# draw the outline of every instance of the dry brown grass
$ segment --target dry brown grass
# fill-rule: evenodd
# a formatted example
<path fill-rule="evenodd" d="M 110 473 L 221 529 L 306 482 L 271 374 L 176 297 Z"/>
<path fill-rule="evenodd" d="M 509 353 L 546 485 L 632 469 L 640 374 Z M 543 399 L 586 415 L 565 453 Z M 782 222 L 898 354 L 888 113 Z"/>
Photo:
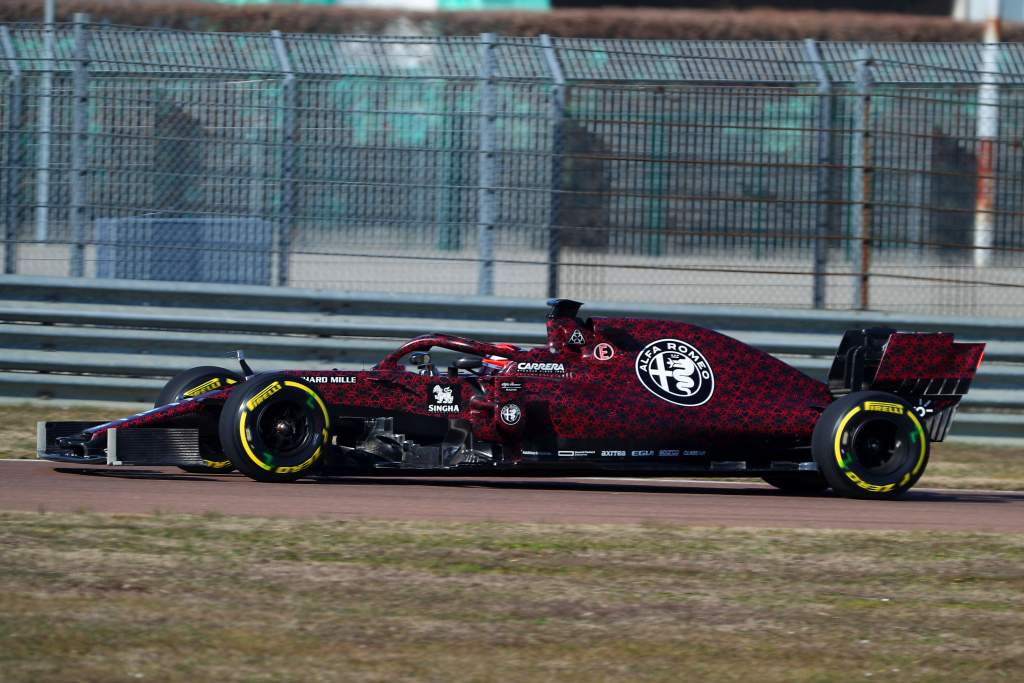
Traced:
<path fill-rule="evenodd" d="M 87 421 L 94 420 L 99 423 L 129 414 L 124 408 L 96 406 L 70 407 L 64 406 L 50 406 L 43 404 L 27 404 L 23 405 L 0 405 L 0 457 L 9 458 L 34 458 L 36 446 L 36 423 L 40 421 Z"/>
<path fill-rule="evenodd" d="M 1024 666 L 1024 647 L 1015 635 L 1024 632 L 1024 536 L 962 533 L 734 530 L 654 526 L 590 526 L 334 522 L 175 516 L 127 516 L 0 513 L 0 670 L 4 681 L 443 681 L 675 681 L 682 680 L 831 681 L 835 680 L 978 681 L 1014 680 Z"/>
<path fill-rule="evenodd" d="M 1024 490 L 1024 446 L 1009 447 L 987 446 L 955 442 L 934 445 L 931 458 L 925 475 L 918 485 L 926 487 L 1007 490 Z"/>

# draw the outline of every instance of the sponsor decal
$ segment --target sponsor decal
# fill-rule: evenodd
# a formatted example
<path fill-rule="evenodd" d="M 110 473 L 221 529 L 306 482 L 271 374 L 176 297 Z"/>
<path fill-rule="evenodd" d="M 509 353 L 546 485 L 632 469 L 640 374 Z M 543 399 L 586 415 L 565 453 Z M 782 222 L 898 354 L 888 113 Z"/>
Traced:
<path fill-rule="evenodd" d="M 213 469 L 223 469 L 231 466 L 231 461 L 217 461 L 203 460 L 204 465 Z"/>
<path fill-rule="evenodd" d="M 316 449 L 318 450 L 309 458 L 301 464 L 294 466 L 282 466 L 274 468 L 274 472 L 282 474 L 301 472 L 310 466 L 319 457 L 320 449 Z"/>
<path fill-rule="evenodd" d="M 845 473 L 848 478 L 861 488 L 870 492 L 877 493 L 885 493 L 893 490 L 896 486 L 894 483 L 883 485 L 872 484 L 863 480 L 853 472 L 847 469 Z"/>
<path fill-rule="evenodd" d="M 932 400 L 927 400 L 919 399 L 918 404 L 913 409 L 921 419 L 925 419 L 936 411 L 932 407 Z"/>
<path fill-rule="evenodd" d="M 581 451 L 577 450 L 559 450 L 557 453 L 559 457 L 580 458 L 590 457 L 594 456 L 596 452 L 592 450 L 585 450 Z"/>
<path fill-rule="evenodd" d="M 904 415 L 904 409 L 902 405 L 888 402 L 882 402 L 868 401 L 864 403 L 864 410 L 869 411 L 882 412 L 900 415 Z"/>
<path fill-rule="evenodd" d="M 684 450 L 682 453 L 683 456 L 697 457 L 701 457 L 706 455 L 706 450 Z"/>
<path fill-rule="evenodd" d="M 430 393 L 428 407 L 428 412 L 445 414 L 450 413 L 457 413 L 461 410 L 456 392 L 456 387 L 451 385 L 437 384 L 432 384 L 429 389 Z"/>
<path fill-rule="evenodd" d="M 570 345 L 581 345 L 585 344 L 585 339 L 582 333 L 578 328 L 572 334 L 569 339 L 567 343 Z"/>
<path fill-rule="evenodd" d="M 634 450 L 630 452 L 630 457 L 652 457 L 656 454 L 654 450 Z"/>
<path fill-rule="evenodd" d="M 284 386 L 279 382 L 274 382 L 266 387 L 258 393 L 246 403 L 246 407 L 251 411 L 267 400 L 271 396 L 281 390 Z"/>
<path fill-rule="evenodd" d="M 511 393 L 520 391 L 522 388 L 522 384 L 518 382 L 502 381 L 500 384 L 501 391 Z"/>
<path fill-rule="evenodd" d="M 356 376 L 350 375 L 343 376 L 303 376 L 302 379 L 313 384 L 355 384 L 357 379 Z"/>
<path fill-rule="evenodd" d="M 522 415 L 520 407 L 514 403 L 507 403 L 501 407 L 499 414 L 503 423 L 510 426 L 516 425 L 520 420 Z"/>
<path fill-rule="evenodd" d="M 564 363 L 519 362 L 516 367 L 519 372 L 530 372 L 548 374 L 565 374 Z"/>
<path fill-rule="evenodd" d="M 596 345 L 593 350 L 593 357 L 600 361 L 606 361 L 611 359 L 614 357 L 615 353 L 614 349 L 611 344 L 603 342 Z"/>
<path fill-rule="evenodd" d="M 662 450 L 659 450 L 657 454 L 660 457 L 677 457 L 681 455 L 681 451 L 678 449 L 666 449 Z"/>
<path fill-rule="evenodd" d="M 222 387 L 221 378 L 214 378 L 197 386 L 191 388 L 182 393 L 184 397 L 194 397 Z"/>
<path fill-rule="evenodd" d="M 600 452 L 600 457 L 626 457 L 626 450 L 604 450 Z"/>
<path fill-rule="evenodd" d="M 661 339 L 647 345 L 636 357 L 635 372 L 642 385 L 651 393 L 665 401 L 682 406 L 698 406 L 708 402 L 714 391 L 714 374 L 707 360 L 700 351 L 687 342 L 676 339 Z"/>

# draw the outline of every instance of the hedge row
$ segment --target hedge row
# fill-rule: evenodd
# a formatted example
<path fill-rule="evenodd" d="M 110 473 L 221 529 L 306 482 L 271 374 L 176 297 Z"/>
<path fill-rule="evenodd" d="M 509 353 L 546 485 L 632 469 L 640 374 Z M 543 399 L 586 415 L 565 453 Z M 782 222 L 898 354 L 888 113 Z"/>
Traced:
<path fill-rule="evenodd" d="M 642 5 L 652 7 L 664 7 L 677 9 L 683 4 L 689 9 L 746 10 L 768 6 L 780 10 L 820 10 L 825 3 L 830 10 L 843 10 L 873 12 L 887 12 L 905 14 L 950 16 L 956 0 L 901 0 L 897 2 L 890 0 L 643 0 Z M 550 0 L 551 7 L 561 8 L 589 8 L 606 4 L 601 0 Z"/>
<path fill-rule="evenodd" d="M 419 12 L 319 6 L 273 5 L 240 6 L 166 0 L 60 0 L 57 19 L 68 22 L 75 12 L 88 12 L 94 20 L 116 24 L 210 31 L 265 32 L 273 29 L 297 33 L 467 35 L 490 32 L 527 37 L 543 33 L 567 37 L 687 39 L 747 39 L 784 40 L 810 37 L 825 40 L 971 42 L 979 39 L 981 30 L 977 24 L 961 23 L 945 17 L 827 11 L 741 10 L 678 10 L 647 8 L 565 9 L 541 12 Z M 40 21 L 40 0 L 3 0 L 0 4 L 0 22 Z M 1024 41 L 1024 23 L 1004 26 L 1005 41 Z"/>

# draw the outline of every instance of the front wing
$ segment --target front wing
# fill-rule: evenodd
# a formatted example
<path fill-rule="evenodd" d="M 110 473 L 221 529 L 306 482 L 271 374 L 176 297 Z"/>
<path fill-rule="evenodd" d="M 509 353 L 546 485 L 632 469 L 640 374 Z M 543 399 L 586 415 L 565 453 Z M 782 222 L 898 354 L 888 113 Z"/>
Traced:
<path fill-rule="evenodd" d="M 41 459 L 66 463 L 90 464 L 163 466 L 168 465 L 202 465 L 206 462 L 200 453 L 198 429 L 185 428 L 113 428 L 106 431 L 105 441 L 98 444 L 78 438 L 84 430 L 95 426 L 96 422 L 37 422 L 37 456 Z"/>

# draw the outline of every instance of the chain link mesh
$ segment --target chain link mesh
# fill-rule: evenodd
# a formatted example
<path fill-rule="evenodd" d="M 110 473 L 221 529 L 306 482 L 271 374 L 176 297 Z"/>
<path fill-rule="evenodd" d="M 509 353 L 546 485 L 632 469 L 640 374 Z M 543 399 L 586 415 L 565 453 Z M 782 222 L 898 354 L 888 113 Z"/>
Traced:
<path fill-rule="evenodd" d="M 80 250 L 85 276 L 468 295 L 482 291 L 480 259 L 493 259 L 493 291 L 498 295 L 536 298 L 549 295 L 624 301 L 810 307 L 815 280 L 822 282 L 826 307 L 1018 317 L 1024 309 L 1024 46 L 821 43 L 815 60 L 804 43 L 597 40 L 496 38 L 484 63 L 484 39 L 284 35 L 284 62 L 271 35 L 202 33 L 86 25 L 87 46 L 77 45 L 72 25 L 56 25 L 53 59 L 48 59 L 44 26 L 3 27 L 13 53 L 0 60 L 0 159 L 7 272 L 68 277 Z M 482 178 L 493 178 L 493 228 L 481 200 Z M 995 135 L 979 135 L 979 112 L 999 121 Z M 990 177 L 992 206 L 979 211 L 979 190 Z M 84 216 L 84 243 L 78 248 L 72 217 Z M 995 85 L 999 99 L 980 102 L 980 89 Z M 978 229 L 991 229 L 991 246 L 978 240 Z M 75 144 L 85 169 L 72 172 Z M 817 243 L 828 245 L 816 268 L 814 254 Z M 551 58 L 564 75 L 564 88 L 552 72 Z M 75 136 L 76 109 L 86 128 Z M 866 68 L 872 85 L 857 90 Z M 73 205 L 77 182 L 85 206 Z M 547 284 L 556 267 L 557 293 Z"/>

